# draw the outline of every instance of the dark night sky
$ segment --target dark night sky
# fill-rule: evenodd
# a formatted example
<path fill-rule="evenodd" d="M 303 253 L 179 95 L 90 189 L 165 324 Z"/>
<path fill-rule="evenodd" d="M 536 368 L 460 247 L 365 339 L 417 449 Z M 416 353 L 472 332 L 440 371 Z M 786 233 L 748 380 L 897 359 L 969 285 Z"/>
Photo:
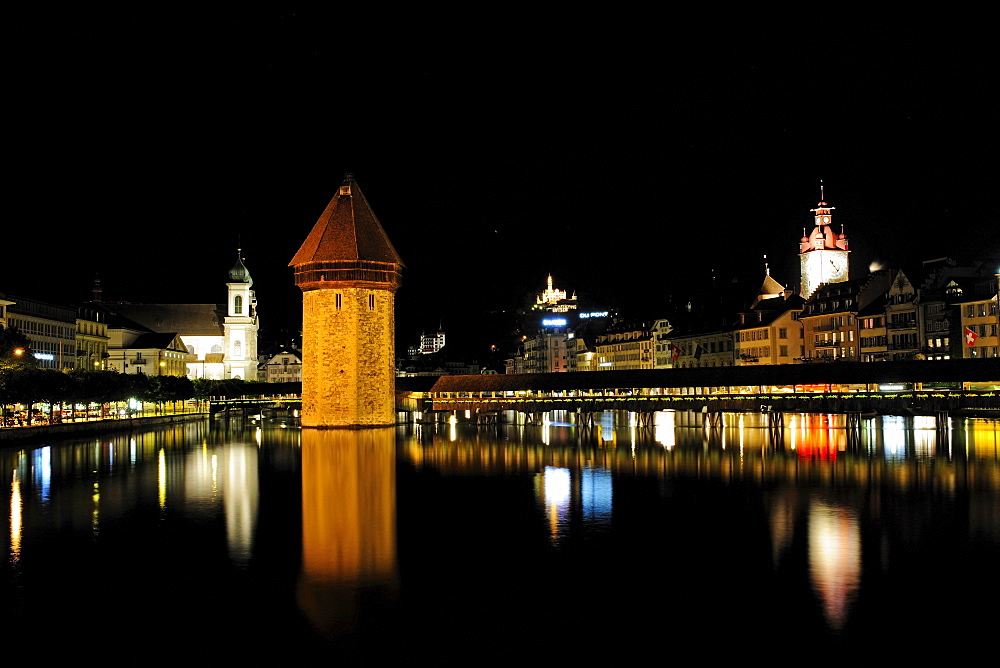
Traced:
<path fill-rule="evenodd" d="M 815 204 L 821 179 L 851 242 L 854 277 L 875 258 L 897 265 L 945 255 L 963 259 L 1000 251 L 993 198 L 997 185 L 996 50 L 974 17 L 817 15 L 779 23 L 769 16 L 672 16 L 666 19 L 597 16 L 573 22 L 414 14 L 392 17 L 391 25 L 355 13 L 273 3 L 252 9 L 123 15 L 91 8 L 72 10 L 41 3 L 10 24 L 14 57 L 8 68 L 7 209 L 0 291 L 64 302 L 86 299 L 95 272 L 102 276 L 105 299 L 156 302 L 215 302 L 239 244 L 254 277 L 264 327 L 296 326 L 301 301 L 287 264 L 347 171 L 352 171 L 408 267 L 397 301 L 402 341 L 442 320 L 448 330 L 486 310 L 509 309 L 553 272 L 556 282 L 598 302 L 627 309 L 640 302 L 655 309 L 715 276 L 757 289 L 766 253 L 774 276 L 785 283 L 797 281 L 797 242 Z"/>

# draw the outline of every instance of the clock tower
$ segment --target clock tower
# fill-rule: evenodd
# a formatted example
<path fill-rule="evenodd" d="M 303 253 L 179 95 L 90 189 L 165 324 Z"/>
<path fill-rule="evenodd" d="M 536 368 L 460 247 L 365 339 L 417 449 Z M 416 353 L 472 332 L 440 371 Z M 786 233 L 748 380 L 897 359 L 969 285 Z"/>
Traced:
<path fill-rule="evenodd" d="M 821 196 L 816 209 L 810 210 L 814 215 L 814 227 L 810 233 L 805 230 L 800 242 L 801 297 L 808 299 L 820 285 L 826 283 L 843 282 L 848 280 L 848 242 L 842 226 L 839 234 L 835 233 L 832 226 L 832 212 L 834 208 L 825 202 L 823 185 L 821 183 Z"/>

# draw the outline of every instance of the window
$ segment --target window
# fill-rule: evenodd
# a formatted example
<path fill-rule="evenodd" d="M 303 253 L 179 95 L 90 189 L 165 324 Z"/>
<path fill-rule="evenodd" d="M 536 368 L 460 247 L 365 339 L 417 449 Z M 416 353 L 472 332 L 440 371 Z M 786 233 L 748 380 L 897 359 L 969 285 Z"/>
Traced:
<path fill-rule="evenodd" d="M 243 310 L 243 301 L 242 296 L 236 295 L 234 298 L 234 310 L 233 308 L 235 314 L 242 314 Z"/>
<path fill-rule="evenodd" d="M 342 306 L 342 294 L 338 292 L 335 296 L 335 305 L 337 310 L 341 310 Z"/>
<path fill-rule="evenodd" d="M 369 306 L 369 310 L 374 310 L 375 308 L 375 299 L 374 294 L 369 294 L 368 298 Z"/>

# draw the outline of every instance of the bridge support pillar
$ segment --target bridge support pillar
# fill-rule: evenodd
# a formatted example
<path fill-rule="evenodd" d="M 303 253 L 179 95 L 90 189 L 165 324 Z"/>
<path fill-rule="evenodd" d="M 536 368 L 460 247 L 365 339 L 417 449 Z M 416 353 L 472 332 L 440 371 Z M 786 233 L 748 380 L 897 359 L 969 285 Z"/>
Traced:
<path fill-rule="evenodd" d="M 708 411 L 707 406 L 703 411 L 703 426 L 713 428 L 720 428 L 724 427 L 723 411 Z"/>

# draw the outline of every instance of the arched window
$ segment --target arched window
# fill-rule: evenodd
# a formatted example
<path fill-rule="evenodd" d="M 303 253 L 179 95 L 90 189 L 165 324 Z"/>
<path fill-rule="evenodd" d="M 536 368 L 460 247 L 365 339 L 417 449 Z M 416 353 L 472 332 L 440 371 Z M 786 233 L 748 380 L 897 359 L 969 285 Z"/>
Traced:
<path fill-rule="evenodd" d="M 243 305 L 243 301 L 242 296 L 236 295 L 234 298 L 234 314 L 242 314 Z"/>
<path fill-rule="evenodd" d="M 235 341 L 233 347 L 234 357 L 238 358 L 242 357 L 242 345 L 240 341 Z"/>
<path fill-rule="evenodd" d="M 218 344 L 216 344 L 212 346 L 211 351 L 213 354 L 222 353 L 223 351 L 222 346 Z"/>

